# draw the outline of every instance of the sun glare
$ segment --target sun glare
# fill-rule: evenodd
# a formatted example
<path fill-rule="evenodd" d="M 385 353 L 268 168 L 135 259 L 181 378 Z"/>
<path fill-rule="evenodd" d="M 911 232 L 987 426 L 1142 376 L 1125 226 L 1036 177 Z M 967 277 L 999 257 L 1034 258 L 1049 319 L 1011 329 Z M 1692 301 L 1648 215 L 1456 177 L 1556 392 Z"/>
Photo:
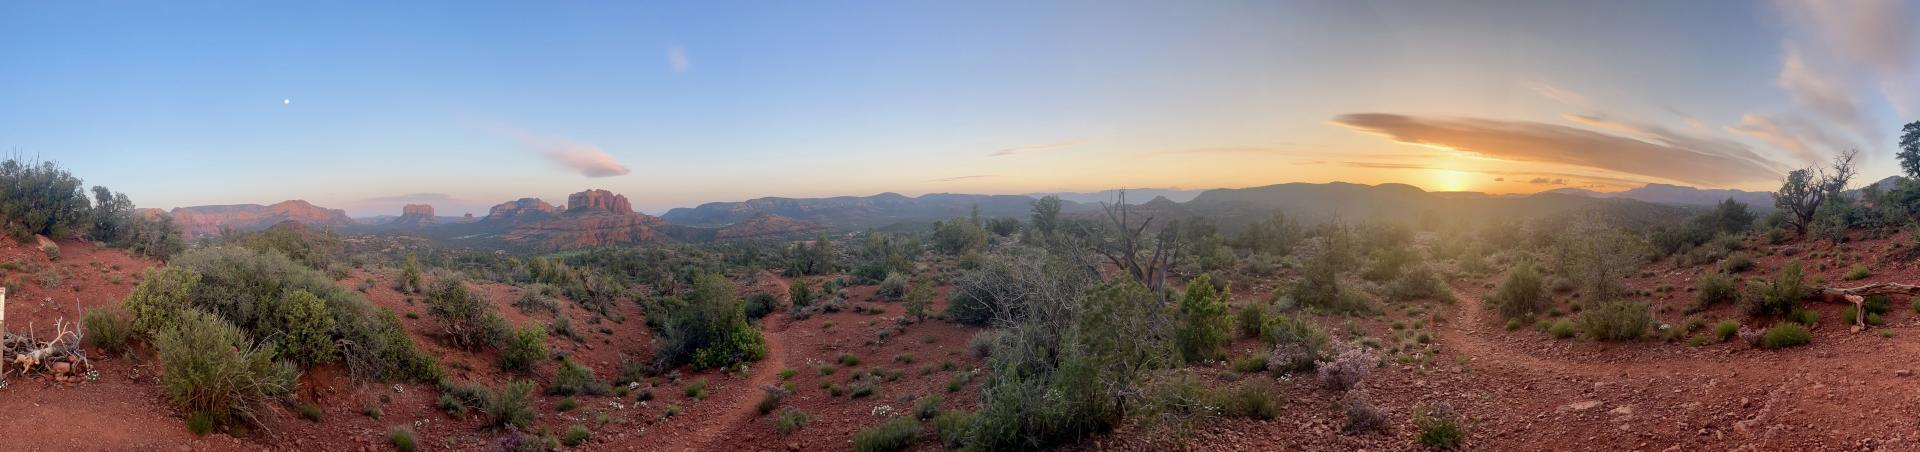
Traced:
<path fill-rule="evenodd" d="M 1429 176 L 1432 184 L 1432 189 L 1439 191 L 1464 191 L 1471 187 L 1472 183 L 1472 174 L 1466 172 L 1454 170 L 1433 170 Z"/>

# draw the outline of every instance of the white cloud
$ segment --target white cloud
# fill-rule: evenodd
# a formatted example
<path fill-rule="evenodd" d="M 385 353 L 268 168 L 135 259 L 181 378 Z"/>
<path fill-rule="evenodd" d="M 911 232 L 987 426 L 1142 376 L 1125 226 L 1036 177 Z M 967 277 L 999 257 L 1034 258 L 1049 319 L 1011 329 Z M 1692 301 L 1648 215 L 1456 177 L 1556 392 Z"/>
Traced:
<path fill-rule="evenodd" d="M 1876 135 L 1861 106 L 1843 77 L 1830 74 L 1822 74 L 1809 64 L 1804 55 L 1796 46 L 1787 44 L 1780 75 L 1777 83 L 1797 103 L 1813 111 L 1852 128 L 1863 137 L 1870 138 Z"/>

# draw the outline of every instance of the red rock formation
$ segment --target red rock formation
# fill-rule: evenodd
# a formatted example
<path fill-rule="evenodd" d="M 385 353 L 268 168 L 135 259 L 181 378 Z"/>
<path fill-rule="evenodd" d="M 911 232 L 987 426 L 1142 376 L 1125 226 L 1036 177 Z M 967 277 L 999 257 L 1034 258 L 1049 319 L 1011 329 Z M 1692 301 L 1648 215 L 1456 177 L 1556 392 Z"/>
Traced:
<path fill-rule="evenodd" d="M 530 216 L 535 217 L 543 217 L 558 213 L 560 209 L 537 198 L 522 198 L 517 200 L 504 203 L 492 207 L 483 221 L 493 222 L 511 220 Z"/>
<path fill-rule="evenodd" d="M 294 221 L 310 226 L 343 227 L 354 224 L 343 210 L 322 208 L 302 200 L 291 200 L 265 206 L 253 204 L 203 206 L 184 207 L 173 209 L 172 214 L 176 222 L 188 237 L 216 235 L 223 226 L 241 231 L 260 230 L 285 221 Z"/>
<path fill-rule="evenodd" d="M 415 227 L 432 225 L 436 222 L 435 211 L 431 205 L 423 204 L 408 204 L 403 207 L 402 215 L 388 224 L 398 226 L 410 226 Z"/>
<path fill-rule="evenodd" d="M 606 190 L 592 189 L 570 195 L 567 203 L 569 212 L 584 211 L 601 211 L 617 213 L 633 213 L 631 205 L 626 197 L 622 195 L 618 195 Z"/>
<path fill-rule="evenodd" d="M 722 240 L 780 236 L 784 235 L 805 233 L 820 230 L 821 226 L 814 223 L 765 212 L 759 212 L 749 219 L 723 227 L 716 232 L 715 239 Z"/>
<path fill-rule="evenodd" d="M 502 237 L 507 241 L 527 244 L 546 249 L 564 249 L 616 244 L 653 243 L 669 239 L 658 229 L 668 225 L 665 221 L 653 216 L 633 212 L 627 197 L 604 190 L 588 190 L 569 196 L 568 209 L 551 217 L 515 226 Z M 545 206 L 536 200 L 528 204 L 524 199 L 495 207 L 497 214 L 510 203 L 520 207 Z"/>

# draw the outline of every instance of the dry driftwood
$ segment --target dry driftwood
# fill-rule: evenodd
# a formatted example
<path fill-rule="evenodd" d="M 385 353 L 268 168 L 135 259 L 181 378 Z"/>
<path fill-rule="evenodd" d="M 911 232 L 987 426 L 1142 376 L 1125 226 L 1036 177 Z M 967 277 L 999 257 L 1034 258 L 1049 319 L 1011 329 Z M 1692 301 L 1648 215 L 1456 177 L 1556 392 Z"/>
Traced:
<path fill-rule="evenodd" d="M 1866 296 L 1874 295 L 1897 294 L 1915 295 L 1920 293 L 1920 285 L 1885 282 L 1880 282 L 1849 288 L 1828 287 L 1817 289 L 1816 293 L 1826 300 L 1851 302 L 1855 307 L 1854 332 L 1862 331 L 1866 327 L 1864 302 Z"/>
<path fill-rule="evenodd" d="M 86 356 L 82 344 L 82 334 L 78 331 L 69 329 L 76 326 L 61 319 L 55 322 L 53 335 L 49 338 L 36 337 L 34 328 L 30 326 L 25 334 L 5 333 L 4 338 L 4 356 L 0 356 L 7 364 L 5 374 L 0 374 L 0 379 L 10 375 L 45 375 L 56 381 L 65 382 L 92 381 L 97 379 L 97 373 Z"/>

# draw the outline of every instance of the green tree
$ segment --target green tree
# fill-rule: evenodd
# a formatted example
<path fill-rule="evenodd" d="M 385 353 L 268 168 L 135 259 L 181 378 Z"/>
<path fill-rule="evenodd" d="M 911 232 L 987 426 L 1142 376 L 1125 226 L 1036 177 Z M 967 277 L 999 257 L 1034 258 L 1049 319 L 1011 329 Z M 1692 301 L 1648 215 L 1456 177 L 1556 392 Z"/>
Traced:
<path fill-rule="evenodd" d="M 332 361 L 335 357 L 335 346 L 332 336 L 334 321 L 327 309 L 324 301 L 306 290 L 293 290 L 279 301 L 283 338 L 282 346 L 288 359 L 304 365 L 310 365 Z"/>
<path fill-rule="evenodd" d="M 1059 215 L 1061 211 L 1061 199 L 1057 196 L 1049 195 L 1032 202 L 1031 207 L 1031 225 L 1034 230 L 1039 231 L 1041 235 L 1053 235 L 1059 226 Z"/>
<path fill-rule="evenodd" d="M 8 233 L 18 240 L 25 240 L 35 235 L 59 238 L 78 232 L 84 232 L 91 224 L 91 208 L 81 180 L 54 162 L 25 163 L 15 158 L 0 162 L 0 220 Z"/>
<path fill-rule="evenodd" d="M 1231 298 L 1230 291 L 1216 291 L 1210 275 L 1202 275 L 1188 283 L 1188 289 L 1180 305 L 1181 327 L 1178 333 L 1178 339 L 1183 356 L 1188 363 L 1209 359 L 1216 359 L 1223 356 L 1229 339 L 1227 301 Z"/>
<path fill-rule="evenodd" d="M 1920 179 L 1920 120 L 1903 125 L 1902 134 L 1898 144 L 1899 148 L 1897 155 L 1904 173 L 1910 179 Z"/>

